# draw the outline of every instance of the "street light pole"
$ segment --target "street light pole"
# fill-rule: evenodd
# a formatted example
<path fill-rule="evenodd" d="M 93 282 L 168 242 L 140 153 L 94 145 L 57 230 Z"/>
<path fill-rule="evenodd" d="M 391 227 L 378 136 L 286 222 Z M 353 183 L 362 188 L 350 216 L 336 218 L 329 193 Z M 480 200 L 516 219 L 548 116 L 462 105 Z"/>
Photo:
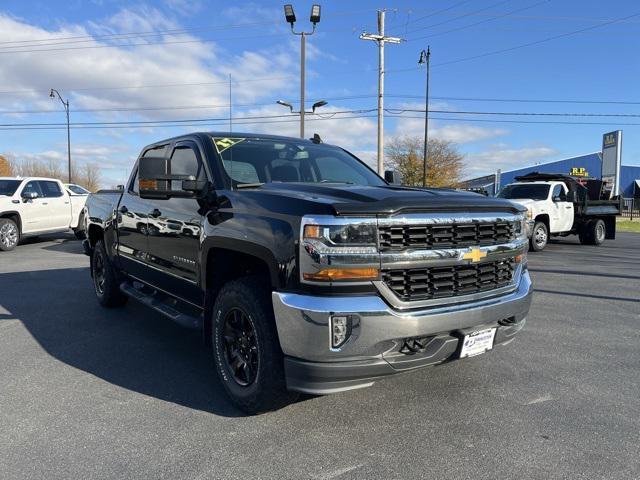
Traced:
<path fill-rule="evenodd" d="M 428 126 L 429 104 L 429 92 L 430 58 L 430 47 L 428 46 L 427 50 L 422 50 L 420 55 L 419 64 L 426 64 L 426 82 L 425 105 L 425 117 L 424 134 L 423 157 L 423 187 L 427 187 L 428 159 Z"/>
<path fill-rule="evenodd" d="M 71 166 L 70 138 L 70 117 L 69 100 L 64 101 L 61 96 L 59 92 L 55 89 L 51 89 L 49 97 L 53 98 L 58 97 L 65 108 L 67 124 L 67 139 L 68 161 L 68 183 L 72 183 Z"/>
<path fill-rule="evenodd" d="M 294 25 L 296 21 L 296 17 L 293 8 L 292 4 L 286 4 L 284 7 L 286 21 L 290 24 L 292 34 L 301 36 L 301 41 L 300 52 L 301 56 L 300 61 L 300 107 L 299 111 L 300 119 L 300 137 L 305 138 L 305 128 L 304 124 L 305 118 L 305 81 L 306 59 L 306 36 L 314 34 L 316 30 L 316 26 L 320 19 L 321 8 L 320 5 L 314 4 L 311 9 L 310 20 L 313 26 L 311 32 L 307 32 L 301 31 L 297 33 L 294 29 Z"/>
<path fill-rule="evenodd" d="M 300 48 L 301 54 L 300 66 L 301 64 L 300 81 L 300 138 L 305 138 L 305 127 L 304 123 L 305 119 L 305 81 L 306 59 L 306 35 L 303 31 L 300 36 L 301 38 L 301 44 Z M 314 28 L 315 31 L 315 25 Z"/>

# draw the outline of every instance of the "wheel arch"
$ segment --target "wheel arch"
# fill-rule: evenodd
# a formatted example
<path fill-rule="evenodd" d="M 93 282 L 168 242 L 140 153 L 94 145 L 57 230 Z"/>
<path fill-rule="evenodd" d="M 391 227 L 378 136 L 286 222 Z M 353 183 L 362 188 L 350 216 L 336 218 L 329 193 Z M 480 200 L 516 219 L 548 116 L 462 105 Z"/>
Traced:
<path fill-rule="evenodd" d="M 211 313 L 218 293 L 224 284 L 229 281 L 250 275 L 260 275 L 267 278 L 271 289 L 279 288 L 278 269 L 276 259 L 270 250 L 263 246 L 252 243 L 228 239 L 221 239 L 216 242 L 212 242 L 203 250 L 202 261 L 201 282 L 205 297 L 205 316 L 203 324 L 203 339 L 206 344 L 210 343 L 212 323 Z M 223 275 L 216 276 L 216 272 L 224 272 Z"/>
<path fill-rule="evenodd" d="M 20 235 L 22 234 L 22 221 L 19 212 L 15 211 L 6 211 L 1 213 L 0 214 L 0 218 L 6 218 L 11 219 L 16 222 Z"/>
<path fill-rule="evenodd" d="M 534 221 L 537 222 L 541 222 L 545 224 L 549 233 L 550 233 L 550 219 L 549 214 L 543 213 L 544 214 L 539 214 L 535 217 Z"/>

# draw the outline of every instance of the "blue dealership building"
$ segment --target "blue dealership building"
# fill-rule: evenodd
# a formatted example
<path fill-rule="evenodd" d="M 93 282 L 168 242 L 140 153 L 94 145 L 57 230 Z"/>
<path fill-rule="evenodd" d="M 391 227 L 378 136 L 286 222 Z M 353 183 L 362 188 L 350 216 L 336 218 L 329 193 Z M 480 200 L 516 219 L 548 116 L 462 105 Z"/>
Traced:
<path fill-rule="evenodd" d="M 483 189 L 490 195 L 495 194 L 504 186 L 515 181 L 515 177 L 534 172 L 571 175 L 578 177 L 602 179 L 602 154 L 597 152 L 577 156 L 507 171 L 499 171 L 493 174 L 462 181 L 463 188 Z M 623 198 L 640 198 L 640 166 L 620 165 L 620 193 Z"/>

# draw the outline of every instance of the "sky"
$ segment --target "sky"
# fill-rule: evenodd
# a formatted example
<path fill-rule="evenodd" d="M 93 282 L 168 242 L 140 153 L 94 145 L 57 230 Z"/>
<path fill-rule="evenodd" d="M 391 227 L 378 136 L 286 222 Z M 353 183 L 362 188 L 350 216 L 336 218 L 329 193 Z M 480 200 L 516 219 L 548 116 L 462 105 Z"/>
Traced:
<path fill-rule="evenodd" d="M 464 159 L 464 179 L 600 150 L 603 132 L 623 129 L 623 165 L 640 165 L 640 96 L 637 89 L 639 74 L 640 5 L 637 1 L 533 0 L 492 0 L 352 1 L 322 0 L 322 16 L 314 34 L 307 39 L 306 109 L 321 99 L 329 103 L 307 118 L 306 137 L 318 132 L 325 142 L 343 146 L 374 166 L 376 154 L 377 45 L 358 38 L 362 32 L 377 32 L 377 8 L 386 8 L 386 34 L 404 39 L 401 43 L 385 46 L 385 142 L 402 135 L 424 135 L 425 68 L 417 64 L 421 49 L 431 47 L 429 136 L 455 142 Z M 0 152 L 19 160 L 66 161 L 66 117 L 60 100 L 48 97 L 52 87 L 70 102 L 72 157 L 74 164 L 97 163 L 101 168 L 104 187 L 123 183 L 141 148 L 150 143 L 191 131 L 229 131 L 230 98 L 234 130 L 298 136 L 298 120 L 276 101 L 282 99 L 299 108 L 300 40 L 285 21 L 281 2 L 174 0 L 138 2 L 114 0 L 3 1 L 0 8 Z M 295 0 L 296 30 L 308 30 L 311 2 Z"/>

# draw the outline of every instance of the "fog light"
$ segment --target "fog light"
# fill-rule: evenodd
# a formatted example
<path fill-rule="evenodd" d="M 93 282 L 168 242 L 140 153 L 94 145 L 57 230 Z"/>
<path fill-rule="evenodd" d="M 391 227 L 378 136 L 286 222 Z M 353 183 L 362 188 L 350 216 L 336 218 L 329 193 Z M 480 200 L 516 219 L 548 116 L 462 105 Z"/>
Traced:
<path fill-rule="evenodd" d="M 331 347 L 334 348 L 338 348 L 344 344 L 349 337 L 351 333 L 351 321 L 349 316 L 332 316 L 330 323 Z"/>

